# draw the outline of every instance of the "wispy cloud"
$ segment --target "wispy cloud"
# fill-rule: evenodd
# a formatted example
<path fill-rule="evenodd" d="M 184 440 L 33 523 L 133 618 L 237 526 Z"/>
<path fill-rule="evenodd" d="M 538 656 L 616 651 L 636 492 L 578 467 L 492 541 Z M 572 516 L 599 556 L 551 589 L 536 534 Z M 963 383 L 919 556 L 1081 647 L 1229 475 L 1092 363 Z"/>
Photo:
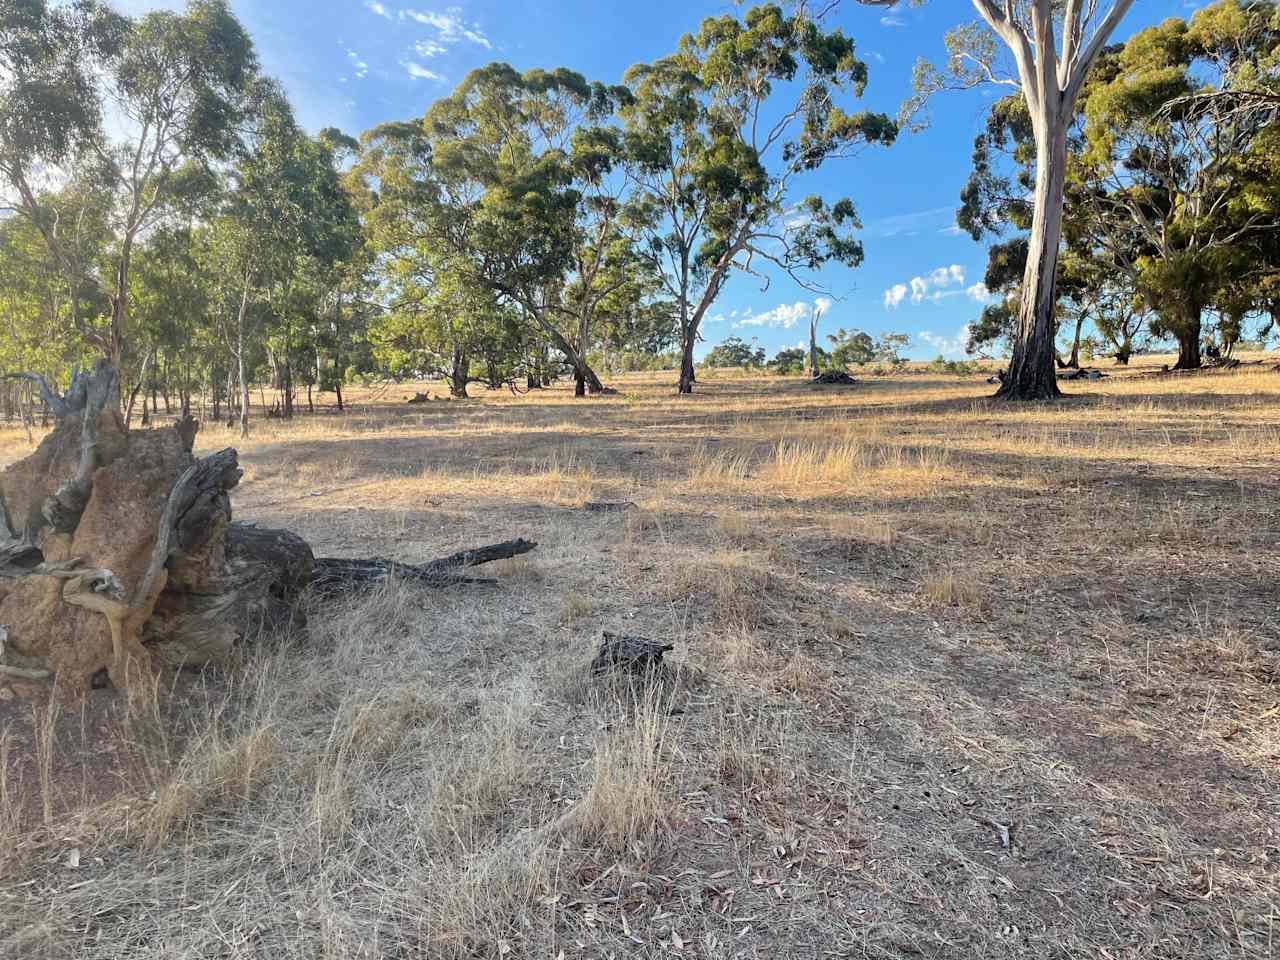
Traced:
<path fill-rule="evenodd" d="M 381 3 L 376 0 L 365 0 L 364 6 L 376 15 L 388 19 L 393 19 L 392 13 Z"/>
<path fill-rule="evenodd" d="M 880 24 L 885 27 L 901 27 L 906 26 L 906 22 L 898 16 L 891 14 L 880 17 Z"/>
<path fill-rule="evenodd" d="M 977 302 L 984 303 L 992 299 L 991 293 L 983 282 L 978 282 L 968 287 L 965 291 L 967 295 Z"/>
<path fill-rule="evenodd" d="M 413 61 L 403 61 L 401 65 L 404 67 L 410 77 L 416 80 L 423 79 L 442 83 L 446 81 L 445 76 L 435 71 L 429 69 Z"/>
<path fill-rule="evenodd" d="M 350 63 L 356 79 L 363 79 L 367 74 L 369 69 L 367 63 L 363 61 L 358 53 L 350 47 L 347 47 L 343 41 L 339 40 L 339 44 L 342 48 Z M 347 78 L 342 76 L 338 82 L 346 82 Z"/>
<path fill-rule="evenodd" d="M 446 12 L 422 11 L 414 9 L 404 9 L 399 12 L 400 19 L 409 19 L 437 30 L 439 41 L 444 44 L 453 44 L 464 40 L 487 49 L 492 49 L 492 44 L 477 23 L 468 23 L 462 19 L 462 9 L 456 6 L 448 8 Z"/>
<path fill-rule="evenodd" d="M 446 47 L 442 44 L 433 40 L 420 40 L 414 43 L 413 48 L 416 54 L 423 59 L 430 59 L 441 55 L 446 52 Z"/>
<path fill-rule="evenodd" d="M 888 238 L 911 234 L 922 229 L 939 229 L 954 220 L 955 206 L 946 206 L 874 219 L 865 224 L 864 235 L 869 238 Z"/>

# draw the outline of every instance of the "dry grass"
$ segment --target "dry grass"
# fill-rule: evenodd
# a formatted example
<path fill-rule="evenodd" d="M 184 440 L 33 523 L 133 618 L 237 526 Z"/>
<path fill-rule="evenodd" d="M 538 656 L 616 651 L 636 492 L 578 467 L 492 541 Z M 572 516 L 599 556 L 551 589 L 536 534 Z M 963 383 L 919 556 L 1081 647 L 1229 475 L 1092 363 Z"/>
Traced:
<path fill-rule="evenodd" d="M 814 390 L 801 381 L 713 373 L 684 401 L 661 378 L 626 377 L 619 395 L 577 402 L 566 389 L 406 407 L 397 401 L 418 387 L 356 395 L 350 413 L 259 423 L 241 455 L 247 472 L 234 504 L 239 517 L 299 530 L 322 554 L 381 555 L 416 561 L 519 534 L 539 541 L 536 553 L 493 570 L 497 586 L 429 592 L 400 587 L 314 613 L 305 644 L 260 641 L 226 674 L 163 686 L 149 710 L 96 723 L 0 700 L 0 956 L 76 959 L 482 957 L 1273 957 L 1280 895 L 1274 823 L 1280 814 L 1280 623 L 1274 610 L 1280 560 L 1280 374 L 1256 367 L 1237 373 L 1153 379 L 1140 370 L 1071 387 L 1072 400 L 1021 408 L 990 403 L 981 377 L 867 376 L 852 391 Z M 601 628 L 675 642 L 661 683 L 602 683 L 586 673 Z M 109 797 L 90 788 L 105 768 L 66 762 L 68 742 L 115 746 L 143 761 L 114 773 Z M 0 433 L 0 463 L 26 454 L 25 434 Z M 200 436 L 205 451 L 235 441 L 216 426 Z M 628 501 L 626 510 L 586 510 L 590 500 Z"/>

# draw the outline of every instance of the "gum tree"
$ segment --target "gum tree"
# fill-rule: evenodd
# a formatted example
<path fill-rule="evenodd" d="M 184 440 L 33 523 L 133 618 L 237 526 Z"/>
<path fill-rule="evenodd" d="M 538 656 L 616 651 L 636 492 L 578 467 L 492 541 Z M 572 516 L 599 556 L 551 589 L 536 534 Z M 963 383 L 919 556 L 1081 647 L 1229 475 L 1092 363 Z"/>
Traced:
<path fill-rule="evenodd" d="M 837 103 L 847 95 L 861 96 L 867 81 L 867 67 L 855 54 L 854 42 L 838 30 L 827 32 L 802 10 L 789 16 L 775 4 L 750 8 L 743 17 L 725 16 L 705 19 L 697 33 L 683 36 L 677 52 L 656 62 L 632 67 L 625 76 L 635 98 L 623 108 L 629 168 L 635 186 L 630 215 L 645 252 L 662 276 L 678 311 L 682 362 L 678 392 L 691 394 L 695 377 L 693 354 L 704 317 L 734 271 L 749 273 L 768 283 L 764 270 L 772 264 L 812 290 L 816 287 L 803 275 L 833 261 L 855 268 L 863 257 L 862 245 L 850 235 L 859 224 L 852 202 L 845 198 L 832 205 L 813 195 L 798 202 L 792 191 L 801 175 L 869 144 L 892 144 L 899 125 L 884 114 L 847 112 Z"/>
<path fill-rule="evenodd" d="M 131 261 L 137 241 L 156 223 L 188 163 L 206 164 L 229 159 L 239 145 L 238 128 L 245 115 L 246 95 L 258 71 L 251 40 L 223 0 L 191 0 L 185 12 L 155 11 L 137 20 L 124 19 L 92 0 L 52 8 L 41 0 L 25 0 L 3 14 L 8 43 L 0 44 L 0 76 L 5 77 L 0 116 L 5 129 L 0 168 L 13 194 L 13 206 L 38 226 L 55 260 L 74 263 L 66 248 L 65 222 L 48 207 L 38 185 L 41 176 L 67 179 L 73 172 L 90 179 L 99 194 L 110 199 L 108 222 L 114 252 L 110 266 L 95 277 L 111 303 L 109 323 L 105 330 L 83 327 L 82 332 L 117 367 L 121 364 L 128 330 Z M 100 116 L 110 110 L 115 135 L 105 131 Z"/>
<path fill-rule="evenodd" d="M 1089 72 L 1133 4 L 1133 0 L 1114 0 L 1108 5 L 1098 0 L 972 0 L 986 30 L 976 24 L 955 29 L 946 37 L 950 56 L 946 80 L 923 64 L 917 72 L 922 95 L 949 85 L 970 86 L 989 82 L 1018 87 L 1027 107 L 1035 147 L 1032 218 L 1019 305 L 1015 321 L 1011 364 L 996 396 L 1012 400 L 1052 399 L 1059 396 L 1055 368 L 1055 287 L 1062 229 L 1069 129 Z M 1015 68 L 1011 75 L 1001 71 L 1001 46 L 1011 54 Z M 889 0 L 857 0 L 867 6 L 893 6 Z"/>

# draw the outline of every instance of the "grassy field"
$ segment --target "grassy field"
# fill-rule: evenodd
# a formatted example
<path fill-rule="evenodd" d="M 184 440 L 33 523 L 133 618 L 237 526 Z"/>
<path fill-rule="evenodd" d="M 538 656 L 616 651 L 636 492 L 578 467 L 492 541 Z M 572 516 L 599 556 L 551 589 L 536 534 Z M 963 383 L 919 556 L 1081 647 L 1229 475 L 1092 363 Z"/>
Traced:
<path fill-rule="evenodd" d="M 199 435 L 201 453 L 236 444 L 246 474 L 233 502 L 237 518 L 295 529 L 323 555 L 382 556 L 413 562 L 520 535 L 539 541 L 533 554 L 497 566 L 497 584 L 428 592 L 399 586 L 343 606 L 313 610 L 306 640 L 260 639 L 229 672 L 166 680 L 151 718 L 128 718 L 99 690 L 93 722 L 8 700 L 2 753 L 33 749 L 36 760 L 0 781 L 0 956 L 17 958 L 746 957 L 1164 958 L 1269 957 L 1280 953 L 1280 375 L 1274 364 L 1180 377 L 1151 376 L 1153 362 L 1099 382 L 1065 384 L 1071 397 L 1055 405 L 996 405 L 983 378 L 913 372 L 822 390 L 797 379 L 707 374 L 693 398 L 675 399 L 669 377 L 620 377 L 618 395 L 575 401 L 570 387 L 406 406 L 414 384 L 357 397 L 352 412 L 257 423 L 248 442 L 217 425 Z M 674 643 L 662 681 L 637 689 L 591 680 L 586 669 L 604 628 Z M 110 752 L 110 768 L 57 764 L 62 740 Z M 0 463 L 26 455 L 25 434 L 0 434 Z"/>

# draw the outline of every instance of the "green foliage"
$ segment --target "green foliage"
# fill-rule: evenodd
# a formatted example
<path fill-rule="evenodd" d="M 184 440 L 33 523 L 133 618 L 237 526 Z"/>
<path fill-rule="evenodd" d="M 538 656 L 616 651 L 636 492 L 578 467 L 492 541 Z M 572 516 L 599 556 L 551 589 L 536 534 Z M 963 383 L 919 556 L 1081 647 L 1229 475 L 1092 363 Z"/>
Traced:
<path fill-rule="evenodd" d="M 979 371 L 979 365 L 977 361 L 956 360 L 948 360 L 940 355 L 928 364 L 931 371 L 959 377 L 971 376 Z"/>
<path fill-rule="evenodd" d="M 691 390 L 692 353 L 703 318 L 732 271 L 754 271 L 753 264 L 769 263 L 798 278 L 833 261 L 853 268 L 861 262 L 863 249 L 852 233 L 860 226 L 852 203 L 846 199 L 831 205 L 814 195 L 798 203 L 803 215 L 793 216 L 791 190 L 796 177 L 869 144 L 892 144 L 899 126 L 886 115 L 846 111 L 840 104 L 845 98 L 862 96 L 868 68 L 856 55 L 853 41 L 840 31 L 825 31 L 802 11 L 790 15 L 772 4 L 749 8 L 741 18 L 730 15 L 705 19 L 697 32 L 682 37 L 677 53 L 626 72 L 634 97 L 622 105 L 627 163 L 637 188 L 626 215 L 648 241 L 644 251 L 675 302 L 685 363 L 681 391 Z M 761 116 L 778 118 L 764 124 Z"/>
<path fill-rule="evenodd" d="M 777 353 L 768 365 L 771 370 L 780 375 L 793 375 L 807 373 L 809 359 L 807 350 L 800 348 L 785 348 Z M 826 356 L 825 351 L 820 351 L 820 363 Z"/>
<path fill-rule="evenodd" d="M 766 354 L 763 348 L 754 348 L 737 336 L 727 339 L 709 352 L 703 362 L 704 366 L 711 368 L 730 368 L 759 369 L 765 366 Z"/>

